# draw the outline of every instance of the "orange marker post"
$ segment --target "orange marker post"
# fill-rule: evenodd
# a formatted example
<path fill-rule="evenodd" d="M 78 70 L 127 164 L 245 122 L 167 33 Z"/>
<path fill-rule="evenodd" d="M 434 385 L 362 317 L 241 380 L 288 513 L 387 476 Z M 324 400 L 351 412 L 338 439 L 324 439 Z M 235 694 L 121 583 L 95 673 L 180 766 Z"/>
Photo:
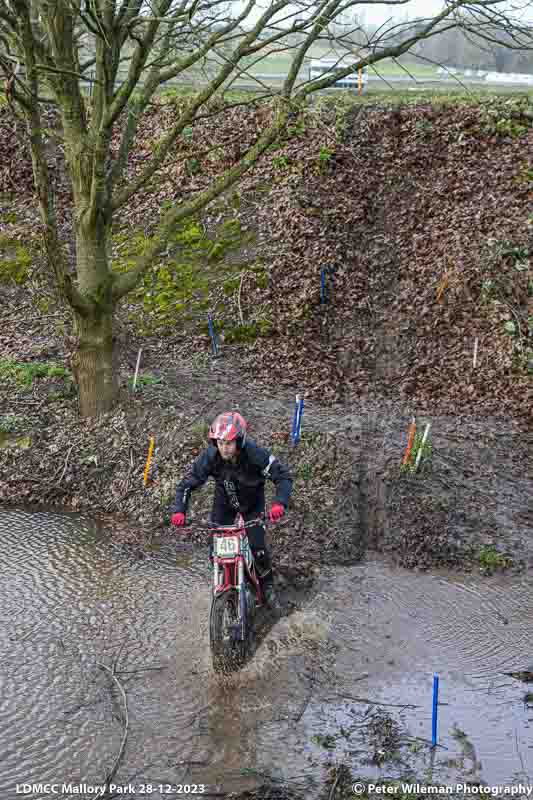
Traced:
<path fill-rule="evenodd" d="M 408 441 L 406 449 L 402 463 L 404 466 L 408 464 L 409 459 L 414 440 L 415 435 L 416 431 L 416 427 L 415 418 L 413 417 L 412 421 L 409 428 L 408 435 Z"/>
<path fill-rule="evenodd" d="M 146 486 L 147 484 L 149 471 L 153 453 L 155 441 L 153 435 L 150 439 L 150 442 L 147 460 L 144 472 L 144 485 Z"/>

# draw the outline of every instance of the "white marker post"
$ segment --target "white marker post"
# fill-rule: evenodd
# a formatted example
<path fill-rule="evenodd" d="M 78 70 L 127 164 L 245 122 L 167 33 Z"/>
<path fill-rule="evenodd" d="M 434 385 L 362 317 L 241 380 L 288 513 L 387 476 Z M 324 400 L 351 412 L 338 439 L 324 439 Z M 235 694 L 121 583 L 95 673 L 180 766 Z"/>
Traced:
<path fill-rule="evenodd" d="M 475 339 L 474 345 L 473 364 L 473 369 L 476 369 L 477 363 L 478 347 L 478 343 L 479 341 L 477 336 Z"/>
<path fill-rule="evenodd" d="M 133 390 L 135 393 L 138 374 L 140 363 L 141 358 L 142 348 L 140 348 L 138 354 L 135 373 L 134 377 L 133 386 Z"/>
<path fill-rule="evenodd" d="M 422 456 L 422 452 L 427 439 L 428 434 L 432 423 L 427 423 L 422 439 L 420 446 L 418 450 L 415 462 L 415 471 L 417 471 Z"/>

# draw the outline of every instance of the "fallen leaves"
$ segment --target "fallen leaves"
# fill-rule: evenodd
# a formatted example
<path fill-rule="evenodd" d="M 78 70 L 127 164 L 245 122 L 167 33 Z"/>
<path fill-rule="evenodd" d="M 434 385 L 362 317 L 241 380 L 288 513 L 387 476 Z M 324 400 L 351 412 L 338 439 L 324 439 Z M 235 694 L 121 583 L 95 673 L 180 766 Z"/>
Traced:
<path fill-rule="evenodd" d="M 377 106 L 365 108 L 346 121 L 346 134 L 342 142 L 335 136 L 335 108 L 327 120 L 314 111 L 302 112 L 303 125 L 270 150 L 243 178 L 240 197 L 254 196 L 254 205 L 238 212 L 261 237 L 261 255 L 270 275 L 265 288 L 247 282 L 242 291 L 243 309 L 265 308 L 273 325 L 270 336 L 240 350 L 249 373 L 268 381 L 274 373 L 281 386 L 298 386 L 309 397 L 327 402 L 350 401 L 367 394 L 386 397 L 398 396 L 434 413 L 505 413 L 530 422 L 532 413 L 528 374 L 514 366 L 506 323 L 515 319 L 497 319 L 495 308 L 481 303 L 482 284 L 488 273 L 506 263 L 494 257 L 494 241 L 531 248 L 533 229 L 528 223 L 531 205 L 530 183 L 516 178 L 533 151 L 533 129 L 515 137 L 494 134 L 481 105 L 436 108 L 422 104 L 393 109 Z M 186 137 L 181 137 L 151 182 L 150 192 L 139 192 L 122 212 L 121 224 L 154 228 L 164 202 L 179 202 L 207 186 L 249 146 L 272 117 L 272 107 L 232 108 L 196 123 Z M 154 106 L 141 121 L 137 142 L 126 169 L 127 182 L 140 174 L 156 143 L 176 118 L 175 106 Z M 0 114 L 0 137 L 10 176 L 15 176 L 21 195 L 32 192 L 30 158 L 21 132 L 3 110 Z M 70 197 L 64 186 L 57 196 L 61 230 L 70 231 Z M 320 270 L 329 264 L 335 267 L 328 279 L 331 301 L 326 307 L 320 303 Z M 334 144 L 335 160 L 322 170 L 319 155 Z M 478 363 L 474 373 L 471 353 L 476 335 L 480 341 Z M 194 157 L 199 168 L 193 175 L 186 165 Z M 227 302 L 228 317 L 235 313 L 234 304 Z M 524 305 L 523 291 L 512 302 Z M 205 336 L 192 340 L 210 346 Z M 112 141 L 116 153 L 119 130 Z M 0 183 L 0 191 L 9 191 L 9 185 Z"/>

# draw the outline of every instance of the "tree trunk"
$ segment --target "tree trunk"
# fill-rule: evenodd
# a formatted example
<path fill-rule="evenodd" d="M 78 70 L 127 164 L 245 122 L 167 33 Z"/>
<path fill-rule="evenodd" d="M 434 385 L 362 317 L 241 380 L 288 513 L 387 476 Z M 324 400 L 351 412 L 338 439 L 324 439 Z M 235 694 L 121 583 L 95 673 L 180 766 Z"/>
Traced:
<path fill-rule="evenodd" d="M 78 340 L 78 348 L 72 358 L 72 369 L 78 389 L 79 407 L 80 417 L 93 417 L 112 410 L 116 402 L 118 393 L 118 372 L 114 350 L 112 311 L 97 318 L 85 318 L 76 314 L 76 332 Z"/>
<path fill-rule="evenodd" d="M 72 367 L 78 390 L 80 416 L 91 417 L 112 410 L 117 400 L 119 384 L 118 375 L 118 361 L 116 357 L 113 330 L 114 305 L 111 294 L 111 274 L 108 268 L 107 248 L 109 229 L 100 217 L 95 225 L 86 230 L 82 224 L 77 225 L 76 238 L 78 288 L 90 303 L 90 310 L 85 313 L 75 312 L 75 330 L 78 348 L 72 359 Z"/>
<path fill-rule="evenodd" d="M 72 371 L 77 385 L 80 417 L 95 417 L 113 409 L 117 399 L 119 385 L 113 334 L 113 321 L 112 312 L 95 319 L 83 318 L 76 314 L 76 331 L 78 342 L 78 348 L 72 357 Z"/>

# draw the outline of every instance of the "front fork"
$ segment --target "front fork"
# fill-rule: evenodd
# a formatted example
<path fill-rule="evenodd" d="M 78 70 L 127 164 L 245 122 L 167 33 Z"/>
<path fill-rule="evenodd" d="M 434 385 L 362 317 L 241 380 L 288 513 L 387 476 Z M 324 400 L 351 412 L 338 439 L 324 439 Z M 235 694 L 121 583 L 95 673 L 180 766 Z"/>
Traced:
<path fill-rule="evenodd" d="M 240 636 L 243 642 L 246 638 L 246 634 L 247 610 L 244 571 L 244 560 L 242 556 L 239 556 L 237 566 L 237 578 L 236 587 L 238 595 L 238 623 L 240 630 Z M 214 594 L 217 590 L 220 582 L 220 569 L 217 558 L 213 557 L 213 582 Z"/>
<path fill-rule="evenodd" d="M 238 562 L 237 578 L 238 577 L 237 583 L 239 602 L 239 620 L 241 632 L 241 638 L 243 642 L 246 640 L 247 630 L 246 631 L 247 615 L 247 607 L 244 572 L 244 560 L 242 556 L 240 556 Z"/>

